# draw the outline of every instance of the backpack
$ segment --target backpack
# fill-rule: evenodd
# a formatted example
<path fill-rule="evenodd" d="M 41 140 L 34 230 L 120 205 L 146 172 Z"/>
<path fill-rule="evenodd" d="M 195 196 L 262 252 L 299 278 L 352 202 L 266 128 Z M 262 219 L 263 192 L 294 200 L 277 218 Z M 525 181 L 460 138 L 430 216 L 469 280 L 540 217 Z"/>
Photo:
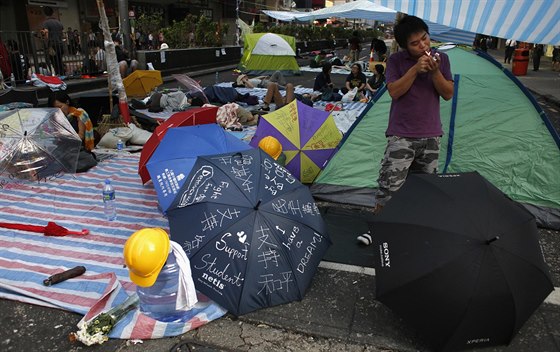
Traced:
<path fill-rule="evenodd" d="M 0 69 L 4 78 L 8 79 L 12 73 L 12 70 L 10 62 L 10 57 L 7 49 L 4 43 L 3 43 L 0 38 Z"/>

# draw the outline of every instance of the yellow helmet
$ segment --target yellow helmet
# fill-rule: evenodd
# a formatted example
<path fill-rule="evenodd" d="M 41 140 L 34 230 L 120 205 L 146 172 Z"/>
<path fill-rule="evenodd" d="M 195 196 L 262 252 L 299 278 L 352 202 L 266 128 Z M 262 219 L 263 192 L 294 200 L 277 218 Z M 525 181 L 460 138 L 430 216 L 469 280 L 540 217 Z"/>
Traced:
<path fill-rule="evenodd" d="M 268 136 L 266 137 L 265 137 L 259 142 L 258 147 L 262 149 L 264 151 L 274 159 L 275 159 L 276 161 L 282 152 L 282 146 L 276 137 Z"/>
<path fill-rule="evenodd" d="M 170 240 L 168 235 L 162 228 L 145 228 L 136 232 L 129 237 L 124 246 L 124 255 L 125 263 L 129 271 L 129 275 L 132 281 L 140 286 L 147 287 L 152 286 L 156 280 L 168 257 L 170 246 Z"/>

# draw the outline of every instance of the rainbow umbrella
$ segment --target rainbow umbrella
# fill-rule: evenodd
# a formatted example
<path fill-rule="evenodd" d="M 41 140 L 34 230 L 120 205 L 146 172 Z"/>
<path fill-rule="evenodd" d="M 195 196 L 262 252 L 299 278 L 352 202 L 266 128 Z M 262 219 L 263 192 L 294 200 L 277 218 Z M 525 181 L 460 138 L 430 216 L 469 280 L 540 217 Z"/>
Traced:
<path fill-rule="evenodd" d="M 312 183 L 332 155 L 341 140 L 342 136 L 329 112 L 312 108 L 298 101 L 294 100 L 280 109 L 262 116 L 255 134 L 250 143 L 252 147 L 257 147 L 260 140 L 267 136 L 272 136 L 278 139 L 282 145 L 283 151 L 286 156 L 286 168 L 303 183 Z"/>

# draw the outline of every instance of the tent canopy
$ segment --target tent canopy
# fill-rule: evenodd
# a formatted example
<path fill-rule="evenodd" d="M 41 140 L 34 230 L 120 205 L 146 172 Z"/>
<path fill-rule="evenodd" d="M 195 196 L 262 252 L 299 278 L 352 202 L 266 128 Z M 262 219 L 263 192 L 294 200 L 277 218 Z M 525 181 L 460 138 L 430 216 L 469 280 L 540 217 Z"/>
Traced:
<path fill-rule="evenodd" d="M 544 227 L 560 228 L 560 179 L 557 174 L 560 169 L 560 139 L 547 117 L 533 97 L 513 75 L 490 57 L 484 54 L 456 47 L 444 51 L 449 55 L 455 84 L 455 93 L 451 101 L 441 101 L 441 117 L 444 134 L 442 138 L 438 172 L 447 173 L 477 171 L 514 200 L 524 203 Z M 315 181 L 312 190 L 315 197 L 337 202 L 373 206 L 373 194 L 377 184 L 376 180 L 386 144 L 385 132 L 387 128 L 391 99 L 388 93 L 384 92 L 369 110 L 353 125 L 339 149 Z"/>
<path fill-rule="evenodd" d="M 470 32 L 503 38 L 512 38 L 518 41 L 556 45 L 560 44 L 560 1 L 556 0 L 472 0 L 468 1 L 450 0 L 446 1 L 426 0 L 411 0 L 405 1 L 383 0 L 370 0 L 376 4 L 388 7 L 394 10 L 419 17 L 429 21 Z"/>
<path fill-rule="evenodd" d="M 271 33 L 253 33 L 245 35 L 244 44 L 244 52 L 239 65 L 240 69 L 247 74 L 256 75 L 269 75 L 277 71 L 279 71 L 286 75 L 299 74 L 299 67 L 295 58 L 295 38 L 291 36 Z"/>
<path fill-rule="evenodd" d="M 296 21 L 308 21 L 333 17 L 351 18 L 372 20 L 376 20 L 386 22 L 394 22 L 396 15 L 396 11 L 386 7 L 375 4 L 367 0 L 359 0 L 329 7 L 306 13 L 306 16 L 300 16 L 296 17 Z"/>
<path fill-rule="evenodd" d="M 396 17 L 397 11 L 383 6 L 378 5 L 368 0 L 359 0 L 305 13 L 299 12 L 277 11 L 262 11 L 270 16 L 285 21 L 296 21 L 301 22 L 334 17 L 354 19 L 358 19 L 375 20 L 385 22 L 394 22 Z M 434 40 L 442 42 L 451 42 L 459 44 L 466 44 L 471 45 L 475 38 L 476 34 L 458 29 L 427 21 L 430 31 L 430 37 Z"/>

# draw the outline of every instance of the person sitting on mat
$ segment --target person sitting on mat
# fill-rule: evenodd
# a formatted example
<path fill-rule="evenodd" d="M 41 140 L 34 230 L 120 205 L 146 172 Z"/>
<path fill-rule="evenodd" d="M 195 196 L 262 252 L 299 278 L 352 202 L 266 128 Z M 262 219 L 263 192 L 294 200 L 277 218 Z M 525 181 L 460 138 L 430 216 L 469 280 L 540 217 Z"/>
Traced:
<path fill-rule="evenodd" d="M 83 145 L 87 151 L 92 151 L 95 145 L 95 141 L 93 125 L 86 111 L 81 108 L 76 108 L 73 104 L 69 96 L 63 91 L 53 91 L 48 98 L 48 106 L 58 108 L 60 108 L 74 129 L 78 134 L 83 143 Z"/>

